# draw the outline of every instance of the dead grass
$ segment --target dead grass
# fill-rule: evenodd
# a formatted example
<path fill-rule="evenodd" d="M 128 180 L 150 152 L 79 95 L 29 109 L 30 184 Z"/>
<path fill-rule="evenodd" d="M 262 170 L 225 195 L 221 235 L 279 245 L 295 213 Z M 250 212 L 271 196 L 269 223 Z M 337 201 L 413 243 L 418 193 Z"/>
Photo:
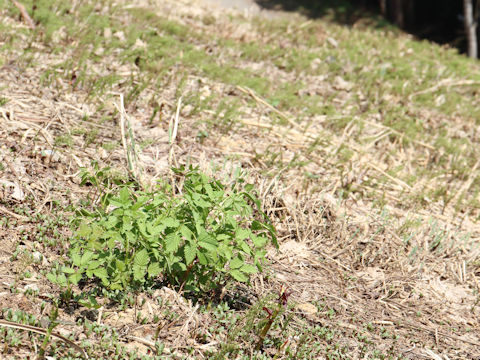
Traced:
<path fill-rule="evenodd" d="M 247 171 L 256 184 L 267 212 L 274 221 L 281 240 L 280 250 L 267 255 L 272 264 L 265 276 L 258 276 L 245 291 L 248 304 L 286 285 L 291 293 L 293 319 L 288 328 L 276 330 L 277 339 L 289 339 L 290 354 L 281 351 L 278 358 L 310 358 L 298 355 L 304 333 L 313 333 L 306 347 L 315 356 L 342 359 L 391 358 L 470 359 L 480 355 L 479 321 L 480 231 L 479 226 L 477 128 L 479 66 L 447 50 L 394 33 L 342 27 L 320 20 L 312 21 L 300 17 L 267 21 L 213 13 L 196 2 L 135 2 L 144 14 L 150 14 L 169 53 L 154 58 L 126 27 L 139 14 L 120 1 L 110 8 L 105 0 L 91 12 L 103 17 L 112 12 L 111 22 L 96 33 L 103 43 L 95 48 L 70 46 L 76 39 L 67 26 L 35 34 L 26 28 L 12 6 L 4 2 L 0 11 L 6 31 L 0 37 L 0 176 L 3 186 L 0 192 L 1 227 L 0 274 L 0 304 L 43 319 L 51 311 L 47 296 L 60 294 L 42 275 L 68 248 L 69 227 L 63 222 L 91 190 L 79 185 L 78 170 L 95 160 L 124 174 L 128 171 L 119 128 L 118 93 L 126 95 L 126 112 L 134 127 L 143 177 L 148 184 L 169 173 L 168 125 L 180 96 L 184 99 L 174 153 L 178 163 L 193 162 L 220 178 L 236 167 Z M 234 330 L 218 320 L 246 315 L 245 309 L 221 316 L 213 309 L 203 311 L 168 288 L 141 295 L 134 307 L 104 310 L 97 323 L 117 343 L 151 356 L 152 335 L 158 327 L 168 356 L 194 358 L 213 357 Z M 59 331 L 86 345 L 91 356 L 111 356 L 107 346 L 76 322 L 84 308 L 61 309 Z M 34 338 L 25 336 L 2 357 L 23 358 L 35 350 Z M 249 334 L 234 340 L 248 349 L 254 346 Z M 266 348 L 265 358 L 274 358 L 277 344 Z M 82 8 L 77 1 L 72 5 L 81 24 Z M 138 321 L 138 312 L 145 314 L 145 324 Z M 69 351 L 59 347 L 59 355 Z"/>

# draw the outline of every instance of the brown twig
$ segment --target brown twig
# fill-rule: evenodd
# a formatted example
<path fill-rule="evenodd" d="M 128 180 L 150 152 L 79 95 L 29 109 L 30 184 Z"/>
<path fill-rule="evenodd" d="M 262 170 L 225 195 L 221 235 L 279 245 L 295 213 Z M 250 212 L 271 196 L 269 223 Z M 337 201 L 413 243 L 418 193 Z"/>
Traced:
<path fill-rule="evenodd" d="M 293 127 L 299 130 L 301 130 L 301 129 L 300 125 L 295 122 L 289 117 L 284 113 L 279 110 L 270 104 L 259 96 L 251 89 L 246 87 L 238 86 L 237 87 L 238 89 L 244 93 L 249 95 L 256 101 L 264 105 L 274 112 L 282 118 L 289 122 Z"/>
<path fill-rule="evenodd" d="M 19 10 L 23 18 L 29 27 L 31 29 L 35 29 L 36 27 L 34 22 L 28 13 L 23 5 L 18 2 L 14 0 L 12 0 L 13 5 Z"/>
<path fill-rule="evenodd" d="M 478 81 L 470 80 L 466 80 L 454 81 L 451 79 L 444 79 L 440 81 L 435 85 L 426 89 L 416 92 L 410 95 L 409 95 L 408 99 L 411 100 L 416 96 L 427 93 L 436 91 L 440 88 L 442 87 L 459 86 L 465 86 L 478 85 L 479 83 Z"/>
<path fill-rule="evenodd" d="M 0 206 L 0 212 L 1 212 L 8 215 L 13 217 L 19 220 L 26 222 L 29 220 L 28 217 L 23 216 L 12 212 L 2 206 Z"/>
<path fill-rule="evenodd" d="M 24 330 L 32 332 L 43 335 L 47 335 L 48 331 L 42 328 L 34 326 L 20 324 L 3 320 L 0 320 L 0 326 L 16 329 Z M 75 349 L 76 351 L 80 352 L 85 359 L 89 359 L 89 358 L 85 350 L 70 340 L 61 335 L 57 333 L 51 332 L 51 336 L 60 340 L 64 342 Z"/>
<path fill-rule="evenodd" d="M 179 290 L 180 295 L 181 294 L 185 285 L 189 275 L 193 267 L 197 261 L 196 258 L 188 267 L 185 273 L 184 280 L 183 280 Z"/>

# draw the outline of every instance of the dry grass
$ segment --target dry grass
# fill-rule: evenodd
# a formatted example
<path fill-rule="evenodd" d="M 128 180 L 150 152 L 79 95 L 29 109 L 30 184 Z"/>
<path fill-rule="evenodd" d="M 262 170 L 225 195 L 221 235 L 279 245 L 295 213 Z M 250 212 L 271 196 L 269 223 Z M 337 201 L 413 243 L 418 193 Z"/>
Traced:
<path fill-rule="evenodd" d="M 317 355 L 325 357 L 333 343 L 349 351 L 333 358 L 375 358 L 374 350 L 390 358 L 471 359 L 479 356 L 480 236 L 478 196 L 479 159 L 474 145 L 478 143 L 478 123 L 459 109 L 449 111 L 440 107 L 454 91 L 472 106 L 478 105 L 479 64 L 465 63 L 475 81 L 449 71 L 426 84 L 412 84 L 422 73 L 421 57 L 433 50 L 420 51 L 417 57 L 410 52 L 414 39 L 385 33 L 415 74 L 404 82 L 405 95 L 388 90 L 387 80 L 377 80 L 385 94 L 361 87 L 366 74 L 357 78 L 349 75 L 357 70 L 354 63 L 347 60 L 342 74 L 327 75 L 280 65 L 272 58 L 252 59 L 242 45 L 253 43 L 311 52 L 318 50 L 301 38 L 312 35 L 319 52 L 339 47 L 351 37 L 382 37 L 370 30 L 342 29 L 336 25 L 299 17 L 294 21 L 276 20 L 270 29 L 260 21 L 237 15 L 229 18 L 193 3 L 141 1 L 134 4 L 187 27 L 199 37 L 189 38 L 195 48 L 211 53 L 221 67 L 233 59 L 239 69 L 252 69 L 252 76 L 259 73 L 270 82 L 272 93 L 295 81 L 302 86 L 295 96 L 300 103 L 278 103 L 244 84 L 234 84 L 179 62 L 163 74 L 163 88 L 148 83 L 119 113 L 119 93 L 127 94 L 141 77 L 141 70 L 134 63 L 124 63 L 113 52 L 88 64 L 89 71 L 136 79 L 130 84 L 116 82 L 105 92 L 92 97 L 88 86 L 77 86 L 71 70 L 59 68 L 48 85 L 42 82 L 46 71 L 76 55 L 72 48 L 58 54 L 30 33 L 21 36 L 13 49 L 3 50 L 0 78 L 0 140 L 0 212 L 3 218 L 0 229 L 0 305 L 43 317 L 51 311 L 47 295 L 60 293 L 41 273 L 67 250 L 69 243 L 41 241 L 36 234 L 55 239 L 54 229 L 41 230 L 40 214 L 53 218 L 72 215 L 75 204 L 89 196 L 90 189 L 79 185 L 78 171 L 95 160 L 126 175 L 129 170 L 119 128 L 121 119 L 127 116 L 133 127 L 138 148 L 137 168 L 145 184 L 167 175 L 171 161 L 197 164 L 220 179 L 236 167 L 248 171 L 279 234 L 281 250 L 268 252 L 271 265 L 266 276 L 257 276 L 244 293 L 254 301 L 286 285 L 292 294 L 292 330 L 321 326 L 335 331 L 334 339 L 315 338 L 325 349 Z M 205 358 L 227 341 L 227 333 L 210 333 L 217 324 L 212 313 L 204 312 L 166 287 L 153 294 L 142 294 L 135 307 L 124 310 L 105 308 L 97 322 L 119 332 L 118 342 L 145 354 L 152 354 L 152 337 L 157 329 L 170 357 Z M 59 331 L 79 342 L 87 339 L 86 330 L 75 322 L 83 308 L 61 309 Z M 335 109 L 334 114 L 308 113 L 301 101 L 308 97 L 325 101 Z M 26 30 L 21 20 L 4 8 L 0 13 L 11 34 Z M 1 354 L 6 358 L 24 358 L 36 347 L 25 337 L 13 352 Z M 179 127 L 175 144 L 169 144 L 168 127 L 176 113 L 180 95 L 187 99 L 175 117 Z M 222 125 L 229 108 L 221 108 L 221 101 L 236 101 L 236 118 L 226 131 Z M 203 108 L 187 100 L 192 94 L 209 103 Z M 68 227 L 58 224 L 59 238 L 70 235 Z M 217 45 L 210 37 L 235 43 L 230 47 Z M 383 48 L 361 50 L 380 57 Z M 22 48 L 35 53 L 28 65 Z M 137 322 L 138 311 L 148 319 L 144 325 Z M 289 344 L 294 350 L 301 342 L 293 336 Z M 126 24 L 134 15 L 121 13 Z M 237 340 L 250 349 L 256 343 Z M 40 262 L 28 254 L 42 253 Z M 413 132 L 402 121 L 420 129 Z M 159 296 L 169 304 L 155 302 Z M 154 315 L 160 316 L 160 323 L 154 323 Z"/>

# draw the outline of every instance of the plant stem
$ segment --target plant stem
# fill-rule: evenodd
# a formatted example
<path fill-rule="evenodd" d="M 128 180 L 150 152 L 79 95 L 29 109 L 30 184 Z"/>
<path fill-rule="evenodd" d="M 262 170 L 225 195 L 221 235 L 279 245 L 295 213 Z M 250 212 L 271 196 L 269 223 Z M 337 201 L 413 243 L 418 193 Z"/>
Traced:
<path fill-rule="evenodd" d="M 182 292 L 184 287 L 190 273 L 197 260 L 196 257 L 193 262 L 189 265 L 185 273 L 185 275 L 179 290 L 180 295 Z"/>
<path fill-rule="evenodd" d="M 268 319 L 267 323 L 264 326 L 260 334 L 259 335 L 259 339 L 256 345 L 255 350 L 259 351 L 262 347 L 266 336 L 272 325 L 279 313 L 280 308 L 277 308 Z"/>

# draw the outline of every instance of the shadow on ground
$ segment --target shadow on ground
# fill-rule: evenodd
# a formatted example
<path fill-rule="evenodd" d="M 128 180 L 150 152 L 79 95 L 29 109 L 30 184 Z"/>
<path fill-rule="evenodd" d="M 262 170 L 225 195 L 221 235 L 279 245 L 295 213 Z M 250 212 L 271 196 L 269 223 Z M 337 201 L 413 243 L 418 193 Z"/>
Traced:
<path fill-rule="evenodd" d="M 395 28 L 395 26 L 381 15 L 376 1 L 364 0 L 355 0 L 351 1 L 345 0 L 254 0 L 261 8 L 272 10 L 295 11 L 312 18 L 324 17 L 343 25 L 352 26 L 358 24 L 380 28 L 388 27 Z M 442 1 L 436 3 L 428 0 L 415 2 L 414 18 L 409 19 L 405 30 L 420 39 L 424 39 L 441 44 L 448 44 L 457 48 L 464 53 L 466 49 L 466 43 L 461 20 L 462 12 L 462 2 Z"/>
<path fill-rule="evenodd" d="M 352 25 L 360 19 L 374 19 L 382 23 L 379 25 L 388 25 L 389 23 L 377 14 L 374 7 L 368 5 L 368 1 L 357 1 L 355 4 L 345 0 L 254 0 L 263 9 L 274 10 L 293 11 L 302 13 L 304 15 L 312 18 L 325 17 L 342 24 L 348 25 Z"/>

